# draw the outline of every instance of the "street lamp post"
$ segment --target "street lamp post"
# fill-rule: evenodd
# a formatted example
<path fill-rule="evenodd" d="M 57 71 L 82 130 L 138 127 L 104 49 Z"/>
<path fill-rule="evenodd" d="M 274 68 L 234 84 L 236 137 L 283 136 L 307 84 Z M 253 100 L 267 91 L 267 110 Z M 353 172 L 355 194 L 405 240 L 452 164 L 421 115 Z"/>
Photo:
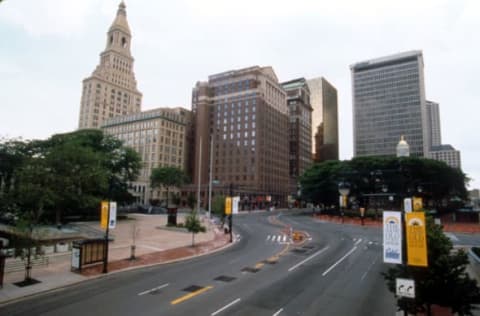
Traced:
<path fill-rule="evenodd" d="M 346 207 L 347 201 L 347 197 L 350 192 L 350 184 L 347 182 L 345 182 L 343 181 L 338 184 L 338 188 L 340 195 L 340 211 L 342 224 L 344 221 L 344 208 Z"/>
<path fill-rule="evenodd" d="M 233 234 L 232 230 L 233 222 L 233 183 L 230 183 L 230 189 L 229 187 L 230 192 L 231 202 L 232 203 L 231 208 L 231 213 L 228 218 L 229 220 L 229 225 L 230 241 L 232 244 L 233 240 Z"/>
<path fill-rule="evenodd" d="M 212 206 L 211 208 L 212 198 L 212 171 L 213 151 L 213 136 L 211 136 L 210 143 L 210 148 L 209 167 L 209 183 L 208 202 L 208 218 L 211 219 L 211 212 Z"/>

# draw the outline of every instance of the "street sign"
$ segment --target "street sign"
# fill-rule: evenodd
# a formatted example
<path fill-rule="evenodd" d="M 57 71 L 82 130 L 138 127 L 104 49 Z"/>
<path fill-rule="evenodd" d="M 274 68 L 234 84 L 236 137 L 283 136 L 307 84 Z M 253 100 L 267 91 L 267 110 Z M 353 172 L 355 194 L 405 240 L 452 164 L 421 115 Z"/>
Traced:
<path fill-rule="evenodd" d="M 109 221 L 109 228 L 112 229 L 116 227 L 117 215 L 117 203 L 115 202 L 110 202 Z"/>
<path fill-rule="evenodd" d="M 106 229 L 108 224 L 108 211 L 109 205 L 108 201 L 102 201 L 101 204 L 101 224 L 100 222 L 101 228 Z"/>
<path fill-rule="evenodd" d="M 414 197 L 413 200 L 413 210 L 414 212 L 421 211 L 423 209 L 423 205 L 422 198 L 420 197 Z"/>
<path fill-rule="evenodd" d="M 385 263 L 402 264 L 402 232 L 401 213 L 392 211 L 383 211 L 383 259 Z"/>
<path fill-rule="evenodd" d="M 232 198 L 230 197 L 226 197 L 225 202 L 225 214 L 227 215 L 231 215 L 232 211 Z"/>
<path fill-rule="evenodd" d="M 414 280 L 410 279 L 405 279 L 397 278 L 396 281 L 396 295 L 400 297 L 415 298 L 415 284 Z"/>
<path fill-rule="evenodd" d="M 237 214 L 238 212 L 239 205 L 240 199 L 240 197 L 238 196 L 234 197 L 233 196 L 232 202 L 233 206 L 232 204 L 232 212 L 233 214 Z"/>
<path fill-rule="evenodd" d="M 412 212 L 412 199 L 410 198 L 405 198 L 404 201 L 404 211 L 407 213 Z"/>
<path fill-rule="evenodd" d="M 406 227 L 407 247 L 407 251 L 408 265 L 415 266 L 428 267 L 427 253 L 426 234 L 426 229 L 425 214 L 422 212 L 412 212 L 406 214 Z"/>

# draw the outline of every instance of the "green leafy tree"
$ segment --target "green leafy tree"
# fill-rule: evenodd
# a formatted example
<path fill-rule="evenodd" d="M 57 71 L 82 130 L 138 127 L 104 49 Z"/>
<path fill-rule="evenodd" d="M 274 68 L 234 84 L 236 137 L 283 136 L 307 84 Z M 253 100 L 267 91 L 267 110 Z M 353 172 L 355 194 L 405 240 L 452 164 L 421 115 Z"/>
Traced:
<path fill-rule="evenodd" d="M 225 216 L 224 215 L 225 209 L 225 198 L 227 198 L 223 195 L 216 195 L 213 199 L 212 203 L 212 207 L 211 209 L 213 213 L 221 217 Z"/>
<path fill-rule="evenodd" d="M 184 172 L 180 169 L 176 167 L 161 167 L 157 168 L 153 168 L 150 178 L 152 188 L 156 188 L 165 187 L 167 194 L 166 205 L 168 209 L 169 197 L 169 192 L 171 188 L 176 187 L 178 188 L 188 182 L 188 178 Z"/>
<path fill-rule="evenodd" d="M 194 195 L 195 194 L 190 193 L 189 195 L 188 193 L 187 200 L 187 204 L 189 208 L 193 211 L 195 207 L 196 203 L 196 199 Z"/>
<path fill-rule="evenodd" d="M 14 213 L 12 195 L 9 193 L 14 189 L 16 180 L 15 173 L 21 167 L 28 155 L 28 143 L 18 140 L 0 139 L 0 214 L 9 214 Z"/>
<path fill-rule="evenodd" d="M 200 220 L 199 220 L 195 211 L 192 211 L 187 217 L 185 223 L 185 227 L 186 227 L 188 231 L 192 233 L 192 248 L 194 245 L 194 238 L 196 234 L 202 232 L 206 232 L 206 227 L 202 225 L 201 224 Z"/>
<path fill-rule="evenodd" d="M 431 309 L 432 305 L 437 305 L 451 308 L 452 313 L 457 313 L 460 315 L 471 315 L 474 308 L 474 304 L 480 303 L 480 291 L 475 280 L 470 278 L 465 269 L 469 263 L 467 254 L 462 250 L 454 251 L 452 244 L 448 237 L 443 234 L 442 227 L 433 223 L 432 219 L 427 217 L 427 236 L 428 262 L 429 266 L 427 268 L 402 265 L 397 265 L 388 269 L 384 276 L 389 290 L 394 293 L 396 292 L 395 286 L 396 278 L 405 278 L 414 279 L 415 283 L 415 299 L 410 299 L 397 297 L 397 304 L 399 309 L 414 314 L 421 312 L 431 315 Z"/>
<path fill-rule="evenodd" d="M 33 249 L 39 248 L 39 226 L 43 219 L 45 209 L 51 206 L 54 202 L 55 193 L 51 190 L 53 179 L 50 169 L 43 159 L 29 159 L 15 172 L 16 184 L 11 194 L 15 202 L 16 213 L 19 218 L 14 229 L 14 234 L 17 238 L 14 239 L 13 244 L 16 250 L 16 256 L 20 256 L 25 263 L 25 277 L 24 281 L 28 283 L 31 279 L 32 259 L 34 255 Z M 35 256 L 39 254 L 39 251 L 35 251 Z"/>
<path fill-rule="evenodd" d="M 329 161 L 314 165 L 305 172 L 301 178 L 302 192 L 302 199 L 316 203 L 322 203 L 327 206 L 338 204 L 338 183 L 345 180 L 351 184 L 350 196 L 356 196 L 360 198 L 365 194 L 376 193 L 380 191 L 375 182 L 378 177 L 390 192 L 394 193 L 398 196 L 413 195 L 418 187 L 423 186 L 422 197 L 435 208 L 439 209 L 445 200 L 453 198 L 466 199 L 467 195 L 466 184 L 469 180 L 461 170 L 450 167 L 443 162 L 427 159 L 412 157 L 405 158 L 383 157 L 360 157 L 347 161 Z M 396 198 L 396 204 L 400 207 L 400 199 Z"/>
<path fill-rule="evenodd" d="M 169 192 L 171 188 L 176 187 L 178 188 L 188 182 L 188 178 L 184 171 L 176 167 L 160 167 L 152 170 L 151 177 L 150 175 L 151 187 L 154 188 L 165 187 L 167 196 L 166 202 L 166 206 L 168 210 L 168 221 L 167 225 L 172 226 L 176 226 L 177 222 L 177 214 L 176 209 L 169 209 Z"/>
<path fill-rule="evenodd" d="M 5 194 L 13 187 L 21 186 L 22 178 L 14 177 L 15 171 L 21 169 L 27 160 L 41 162 L 49 171 L 48 175 L 49 180 L 45 189 L 50 191 L 52 203 L 43 207 L 45 218 L 50 222 L 60 223 L 63 215 L 85 215 L 89 212 L 97 215 L 99 202 L 106 198 L 115 200 L 120 204 L 130 203 L 133 198 L 128 191 L 127 183 L 136 179 L 140 168 L 140 156 L 131 149 L 123 146 L 121 141 L 104 134 L 99 130 L 81 130 L 75 132 L 55 135 L 44 141 L 36 141 L 24 142 L 16 141 L 0 144 L 0 158 L 9 164 L 0 164 L 0 195 L 11 201 L 11 195 Z M 7 207 L 2 203 L 0 207 L 3 211 Z M 23 199 L 20 195 L 17 199 Z"/>

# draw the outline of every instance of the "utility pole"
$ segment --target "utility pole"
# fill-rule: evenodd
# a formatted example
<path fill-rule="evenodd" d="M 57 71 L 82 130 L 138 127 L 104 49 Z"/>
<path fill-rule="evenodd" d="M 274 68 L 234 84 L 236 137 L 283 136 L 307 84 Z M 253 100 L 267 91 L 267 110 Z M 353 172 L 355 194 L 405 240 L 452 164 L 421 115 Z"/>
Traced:
<path fill-rule="evenodd" d="M 211 208 L 212 198 L 212 171 L 213 151 L 213 136 L 211 136 L 210 141 L 210 148 L 209 167 L 209 187 L 208 206 L 208 218 L 211 219 L 211 212 L 212 206 Z"/>
<path fill-rule="evenodd" d="M 108 206 L 107 207 L 106 226 L 105 237 L 104 252 L 104 256 L 103 269 L 102 273 L 108 273 L 108 262 L 109 242 L 109 229 L 110 209 L 110 200 L 108 200 L 107 203 Z"/>
<path fill-rule="evenodd" d="M 202 139 L 200 136 L 200 142 L 199 140 L 200 146 L 199 151 L 199 155 L 198 174 L 198 181 L 197 200 L 197 212 L 199 215 L 200 211 L 200 202 L 201 196 L 200 198 L 201 186 L 201 173 L 202 155 Z"/>
<path fill-rule="evenodd" d="M 230 183 L 230 190 L 231 204 L 231 210 L 232 210 L 230 215 L 229 216 L 229 225 L 230 241 L 232 244 L 233 240 L 233 234 L 232 230 L 233 222 L 233 183 Z"/>

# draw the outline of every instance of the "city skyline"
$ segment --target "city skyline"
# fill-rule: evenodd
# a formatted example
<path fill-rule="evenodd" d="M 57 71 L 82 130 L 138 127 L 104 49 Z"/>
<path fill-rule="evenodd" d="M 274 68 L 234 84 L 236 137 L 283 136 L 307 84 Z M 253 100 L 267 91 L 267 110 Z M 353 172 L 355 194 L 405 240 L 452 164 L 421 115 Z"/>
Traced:
<path fill-rule="evenodd" d="M 168 106 L 180 106 L 190 109 L 191 88 L 198 79 L 214 73 L 256 65 L 273 66 L 281 82 L 300 77 L 310 78 L 323 76 L 337 88 L 339 96 L 340 159 L 350 159 L 353 155 L 352 104 L 349 65 L 360 61 L 411 50 L 422 50 L 425 64 L 426 98 L 441 104 L 441 121 L 443 142 L 454 146 L 462 152 L 462 170 L 474 180 L 471 187 L 480 187 L 480 163 L 476 158 L 480 153 L 475 136 L 475 122 L 474 107 L 477 96 L 473 87 L 479 66 L 476 62 L 474 41 L 480 6 L 473 1 L 426 1 L 419 3 L 412 1 L 389 3 L 369 0 L 361 5 L 351 1 L 341 1 L 335 4 L 312 4 L 304 0 L 294 7 L 285 2 L 264 2 L 260 4 L 250 1 L 232 4 L 219 1 L 179 1 L 171 4 L 126 1 L 129 22 L 135 40 L 132 44 L 132 53 L 135 58 L 135 71 L 139 89 L 144 94 L 142 110 Z M 83 1 L 79 4 L 52 0 L 43 2 L 29 1 L 5 1 L 0 4 L 0 34 L 8 45 L 0 53 L 0 77 L 2 106 L 0 110 L 0 137 L 46 138 L 56 133 L 71 131 L 77 128 L 82 81 L 98 63 L 98 53 L 104 48 L 106 32 L 120 1 Z M 301 39 L 307 42 L 306 49 L 300 50 L 291 43 Z M 253 53 L 247 48 L 255 44 L 257 48 Z"/>

